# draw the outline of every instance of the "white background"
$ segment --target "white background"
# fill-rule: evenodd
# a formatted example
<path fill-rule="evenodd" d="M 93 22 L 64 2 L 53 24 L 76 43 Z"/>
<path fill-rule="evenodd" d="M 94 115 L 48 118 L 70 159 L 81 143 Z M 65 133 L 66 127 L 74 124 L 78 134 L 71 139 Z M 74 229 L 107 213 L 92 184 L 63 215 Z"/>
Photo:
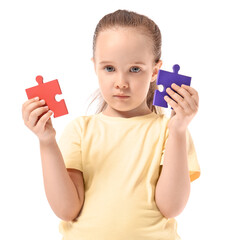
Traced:
<path fill-rule="evenodd" d="M 35 79 L 36 75 L 42 75 L 45 81 L 58 79 L 70 114 L 52 120 L 58 137 L 65 125 L 76 116 L 93 114 L 95 110 L 85 113 L 89 102 L 88 98 L 98 87 L 98 82 L 91 62 L 93 33 L 98 22 L 104 15 L 119 9 L 126 9 L 146 15 L 155 21 L 161 30 L 163 40 L 162 59 L 164 63 L 162 69 L 172 72 L 172 65 L 178 63 L 181 67 L 179 74 L 187 75 L 192 77 L 192 86 L 199 92 L 200 100 L 200 110 L 189 126 L 190 131 L 194 141 L 201 169 L 201 177 L 192 183 L 190 199 L 184 211 L 177 217 L 179 234 L 183 240 L 220 239 L 226 239 L 226 217 L 227 211 L 226 204 L 227 200 L 226 187 L 226 119 L 226 52 L 226 22 L 227 22 L 225 1 L 147 1 L 143 0 L 97 1 L 47 1 L 24 1 L 0 1 L 0 53 L 1 103 L 0 132 L 1 136 L 0 185 L 0 238 L 5 240 L 12 239 L 36 240 L 45 239 L 62 239 L 58 229 L 59 219 L 52 211 L 45 196 L 39 150 L 38 139 L 23 123 L 21 109 L 23 102 L 27 100 L 25 89 L 36 85 Z"/>

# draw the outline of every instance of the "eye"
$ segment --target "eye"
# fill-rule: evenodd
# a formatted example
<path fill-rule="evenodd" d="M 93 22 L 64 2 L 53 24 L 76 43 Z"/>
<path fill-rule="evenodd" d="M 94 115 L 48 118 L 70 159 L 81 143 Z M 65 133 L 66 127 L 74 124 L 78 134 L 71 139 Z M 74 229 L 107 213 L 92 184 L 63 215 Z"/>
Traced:
<path fill-rule="evenodd" d="M 112 71 L 108 71 L 109 70 L 113 69 L 112 68 L 111 66 L 107 66 L 103 68 L 106 69 L 107 69 L 107 71 L 107 72 L 111 72 Z"/>
<path fill-rule="evenodd" d="M 139 72 L 140 70 L 138 71 L 138 69 L 141 69 L 139 67 L 132 67 L 131 69 L 137 69 L 135 72 Z M 133 72 L 134 72 L 134 71 Z"/>
<path fill-rule="evenodd" d="M 107 66 L 103 68 L 108 72 L 114 72 L 112 71 L 113 67 L 111 66 Z M 135 69 L 131 72 L 137 73 L 140 72 L 140 68 L 138 67 L 133 67 L 130 69 Z M 135 70 L 135 71 L 134 72 L 134 70 Z"/>

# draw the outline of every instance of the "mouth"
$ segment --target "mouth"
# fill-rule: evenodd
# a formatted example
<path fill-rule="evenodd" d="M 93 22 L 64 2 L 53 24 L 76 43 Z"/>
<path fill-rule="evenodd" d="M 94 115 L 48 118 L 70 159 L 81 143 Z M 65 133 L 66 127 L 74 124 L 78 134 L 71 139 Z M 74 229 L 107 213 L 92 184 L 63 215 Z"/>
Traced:
<path fill-rule="evenodd" d="M 114 95 L 114 97 L 125 99 L 123 98 L 129 98 L 129 96 L 126 96 L 122 95 L 124 96 L 120 95 Z"/>

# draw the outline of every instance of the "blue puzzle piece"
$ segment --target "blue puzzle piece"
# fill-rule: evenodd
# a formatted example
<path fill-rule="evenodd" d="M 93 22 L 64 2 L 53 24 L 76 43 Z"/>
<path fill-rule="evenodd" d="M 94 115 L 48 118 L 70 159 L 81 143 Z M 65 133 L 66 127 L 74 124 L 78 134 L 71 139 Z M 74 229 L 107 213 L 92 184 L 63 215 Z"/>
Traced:
<path fill-rule="evenodd" d="M 180 67 L 179 65 L 175 64 L 173 67 L 173 74 L 172 72 L 168 72 L 163 70 L 159 70 L 157 78 L 157 85 L 163 85 L 164 89 L 161 93 L 159 90 L 155 90 L 153 102 L 153 106 L 154 105 L 167 108 L 168 106 L 167 102 L 165 101 L 164 96 L 167 95 L 171 98 L 167 92 L 166 91 L 167 88 L 169 87 L 174 91 L 171 87 L 172 83 L 174 83 L 180 86 L 183 84 L 190 86 L 191 82 L 191 77 L 186 76 L 178 74 Z"/>

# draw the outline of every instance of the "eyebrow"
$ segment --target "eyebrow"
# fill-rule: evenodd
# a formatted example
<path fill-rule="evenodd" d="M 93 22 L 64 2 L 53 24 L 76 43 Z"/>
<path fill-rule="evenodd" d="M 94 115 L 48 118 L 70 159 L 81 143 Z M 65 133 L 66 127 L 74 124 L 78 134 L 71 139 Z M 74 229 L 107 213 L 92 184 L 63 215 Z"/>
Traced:
<path fill-rule="evenodd" d="M 104 64 L 113 63 L 110 61 L 103 61 L 99 62 L 99 64 Z M 147 65 L 145 63 L 141 62 L 135 62 L 130 64 L 134 64 Z"/>

